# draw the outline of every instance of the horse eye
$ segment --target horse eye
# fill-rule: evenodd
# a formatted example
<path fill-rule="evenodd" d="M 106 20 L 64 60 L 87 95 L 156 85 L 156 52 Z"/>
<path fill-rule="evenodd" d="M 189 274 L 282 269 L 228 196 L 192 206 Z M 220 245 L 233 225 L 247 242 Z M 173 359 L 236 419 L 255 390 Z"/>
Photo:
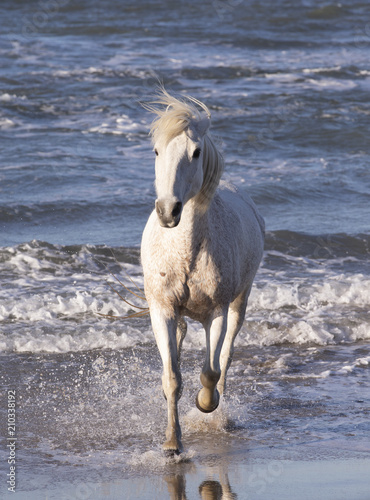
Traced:
<path fill-rule="evenodd" d="M 201 154 L 201 150 L 200 148 L 196 148 L 194 152 L 193 153 L 193 158 L 199 158 L 200 154 Z"/>
<path fill-rule="evenodd" d="M 158 154 L 159 154 L 157 149 L 154 150 L 156 156 L 158 156 Z"/>

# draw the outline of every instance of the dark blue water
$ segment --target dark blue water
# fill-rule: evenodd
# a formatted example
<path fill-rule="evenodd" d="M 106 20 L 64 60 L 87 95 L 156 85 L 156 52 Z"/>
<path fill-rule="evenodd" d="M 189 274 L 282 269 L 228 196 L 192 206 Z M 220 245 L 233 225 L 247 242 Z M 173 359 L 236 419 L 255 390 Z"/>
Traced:
<path fill-rule="evenodd" d="M 212 132 L 226 160 L 225 177 L 250 193 L 265 218 L 267 230 L 265 258 L 250 299 L 249 311 L 237 342 L 239 349 L 233 374 L 235 396 L 227 410 L 237 426 L 230 438 L 277 445 L 288 432 L 291 439 L 332 439 L 339 434 L 353 449 L 369 437 L 369 425 L 363 417 L 369 410 L 370 307 L 370 138 L 370 8 L 368 3 L 346 0 L 338 3 L 299 0 L 175 2 L 145 1 L 141 2 L 48 0 L 33 2 L 4 0 L 0 7 L 0 347 L 3 364 L 2 387 L 15 385 L 21 389 L 20 427 L 28 432 L 23 442 L 22 463 L 44 467 L 47 454 L 52 463 L 84 463 L 85 449 L 90 448 L 95 468 L 113 451 L 123 471 L 140 464 L 140 455 L 161 443 L 163 414 L 148 407 L 149 422 L 143 422 L 136 409 L 157 390 L 160 409 L 160 369 L 148 318 L 128 322 L 111 322 L 95 313 L 124 315 L 130 310 L 105 283 L 106 278 L 119 287 L 111 272 L 125 279 L 126 271 L 142 286 L 139 250 L 142 231 L 154 204 L 154 157 L 148 134 L 152 116 L 139 105 L 152 94 L 159 79 L 172 92 L 191 95 L 204 102 L 212 112 Z M 196 391 L 202 358 L 203 336 L 197 324 L 191 324 L 185 348 L 188 358 L 188 385 Z M 119 428 L 96 417 L 107 400 L 122 416 Z M 266 410 L 265 397 L 280 418 L 277 434 L 263 425 Z M 285 416 L 284 396 L 297 400 L 296 426 L 291 428 Z M 149 380 L 138 378 L 134 368 L 143 358 L 154 373 Z M 305 418 L 307 402 L 320 399 L 315 424 Z M 185 393 L 182 412 L 192 415 L 193 398 Z M 49 373 L 53 376 L 38 393 L 33 386 Z M 189 442 L 197 442 L 199 429 L 188 425 Z M 74 445 L 64 430 L 74 421 Z M 340 426 L 330 423 L 333 413 L 342 414 Z M 102 439 L 104 424 L 110 427 L 111 440 Z M 77 400 L 88 410 L 80 415 Z M 62 398 L 69 383 L 68 403 Z M 130 426 L 135 425 L 136 438 L 131 437 Z M 318 398 L 317 387 L 328 399 Z M 109 380 L 109 395 L 102 387 Z M 27 475 L 24 471 L 23 488 L 27 487 Z M 241 380 L 247 389 L 238 392 Z"/>
<path fill-rule="evenodd" d="M 153 205 L 153 160 L 147 135 L 151 116 L 140 107 L 138 100 L 153 92 L 157 77 L 173 91 L 188 93 L 206 102 L 212 111 L 214 134 L 222 140 L 228 175 L 251 192 L 265 216 L 269 230 L 284 229 L 313 234 L 346 232 L 353 235 L 369 230 L 369 143 L 368 139 L 370 74 L 368 58 L 370 35 L 366 21 L 367 3 L 345 2 L 317 8 L 317 2 L 237 2 L 124 3 L 72 2 L 57 0 L 52 3 L 2 2 L 3 33 L 1 47 L 1 197 L 0 201 L 1 245 L 7 246 L 35 239 L 55 243 L 88 243 L 120 246 L 139 245 L 143 226 Z"/>

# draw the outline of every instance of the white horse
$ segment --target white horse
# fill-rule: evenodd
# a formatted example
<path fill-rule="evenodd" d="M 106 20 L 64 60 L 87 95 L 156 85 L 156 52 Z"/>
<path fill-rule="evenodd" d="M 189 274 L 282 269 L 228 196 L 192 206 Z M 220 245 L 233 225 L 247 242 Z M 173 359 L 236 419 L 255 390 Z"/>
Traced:
<path fill-rule="evenodd" d="M 143 233 L 141 249 L 145 292 L 149 307 L 152 326 L 163 364 L 163 389 L 168 407 L 168 424 L 163 449 L 170 454 L 178 454 L 182 451 L 181 436 L 177 404 L 181 395 L 182 383 L 179 366 L 181 346 L 186 333 L 184 315 L 202 323 L 206 334 L 206 355 L 200 378 L 203 387 L 197 395 L 196 406 L 203 412 L 211 412 L 215 410 L 224 391 L 226 374 L 231 362 L 234 340 L 242 325 L 252 284 L 262 257 L 264 240 L 264 222 L 249 196 L 240 192 L 232 185 L 222 182 L 218 188 L 223 168 L 223 159 L 209 136 L 210 112 L 204 104 L 190 97 L 179 100 L 169 94 L 162 88 L 156 101 L 145 107 L 158 115 L 152 125 L 151 132 L 156 157 L 155 168 L 155 184 L 157 196 L 154 210 L 149 218 Z"/>

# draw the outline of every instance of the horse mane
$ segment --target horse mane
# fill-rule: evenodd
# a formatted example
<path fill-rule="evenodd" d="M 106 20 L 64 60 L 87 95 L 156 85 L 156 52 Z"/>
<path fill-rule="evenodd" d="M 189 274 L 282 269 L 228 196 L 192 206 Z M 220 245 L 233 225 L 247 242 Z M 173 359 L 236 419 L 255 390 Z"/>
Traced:
<path fill-rule="evenodd" d="M 204 135 L 203 152 L 203 184 L 200 193 L 202 196 L 202 201 L 208 205 L 214 195 L 221 178 L 224 168 L 224 161 L 221 154 L 208 134 Z"/>
<path fill-rule="evenodd" d="M 200 101 L 190 96 L 186 96 L 182 99 L 176 98 L 168 93 L 161 85 L 155 99 L 149 103 L 144 103 L 143 107 L 149 111 L 157 115 L 151 126 L 150 133 L 153 145 L 159 142 L 167 146 L 171 140 L 185 131 L 192 123 L 196 124 L 202 120 L 202 116 L 197 106 L 206 113 L 208 118 L 211 119 L 211 114 L 207 106 Z M 203 154 L 203 184 L 200 193 L 202 201 L 208 204 L 215 192 L 220 180 L 224 167 L 223 157 L 216 147 L 208 132 L 204 136 L 204 141 L 202 150 Z"/>

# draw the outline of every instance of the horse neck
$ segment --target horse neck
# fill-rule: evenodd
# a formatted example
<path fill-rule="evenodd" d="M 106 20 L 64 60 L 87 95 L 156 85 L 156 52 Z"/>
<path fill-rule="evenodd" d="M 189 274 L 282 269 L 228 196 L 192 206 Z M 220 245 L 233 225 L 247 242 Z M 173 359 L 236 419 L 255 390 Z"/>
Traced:
<path fill-rule="evenodd" d="M 211 201 L 208 200 L 206 205 L 203 198 L 198 199 L 200 195 L 197 195 L 185 204 L 182 215 L 180 224 L 184 239 L 185 244 L 189 253 L 194 253 L 199 243 L 201 243 L 208 236 L 209 230 L 209 209 Z"/>

